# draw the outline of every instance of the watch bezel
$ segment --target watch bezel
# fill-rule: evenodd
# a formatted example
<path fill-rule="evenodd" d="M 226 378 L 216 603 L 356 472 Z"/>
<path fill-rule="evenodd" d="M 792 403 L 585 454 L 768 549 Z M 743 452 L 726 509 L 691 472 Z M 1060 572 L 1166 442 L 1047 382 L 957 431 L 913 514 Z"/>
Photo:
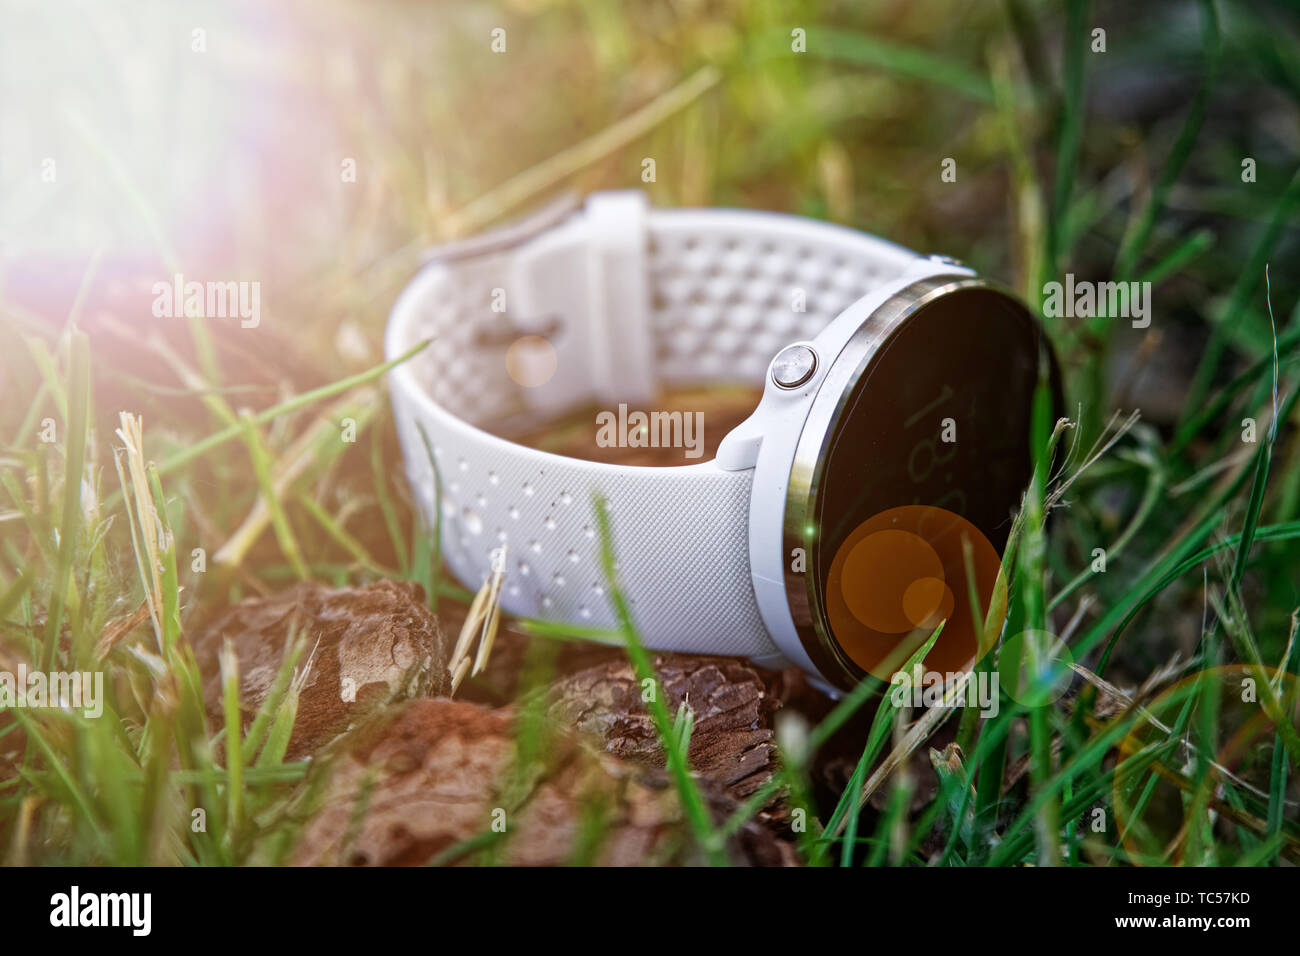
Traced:
<path fill-rule="evenodd" d="M 784 555 L 803 548 L 807 560 L 804 571 L 795 571 L 790 562 L 784 562 L 784 586 L 788 608 L 801 646 L 826 680 L 846 691 L 868 676 L 868 672 L 849 657 L 829 633 L 818 583 L 822 578 L 817 549 L 806 533 L 811 517 L 816 515 L 830 443 L 857 385 L 884 344 L 912 316 L 944 296 L 977 288 L 1001 295 L 1025 311 L 1037 329 L 1041 342 L 1047 340 L 1028 306 L 1007 288 L 979 276 L 942 274 L 919 279 L 892 295 L 864 319 L 828 366 L 802 426 L 788 475 L 782 529 Z M 1060 408 L 1059 372 L 1049 346 L 1056 403 Z"/>

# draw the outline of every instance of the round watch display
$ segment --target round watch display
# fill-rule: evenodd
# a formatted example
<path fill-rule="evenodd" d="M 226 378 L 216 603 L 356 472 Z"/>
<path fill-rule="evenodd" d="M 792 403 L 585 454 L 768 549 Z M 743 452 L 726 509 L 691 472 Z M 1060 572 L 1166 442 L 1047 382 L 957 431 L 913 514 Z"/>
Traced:
<path fill-rule="evenodd" d="M 937 670 L 958 671 L 980 656 L 983 614 L 1005 604 L 1005 587 L 997 587 L 1000 556 L 1032 467 L 1029 441 L 1032 400 L 1045 350 L 1035 322 L 1022 304 L 978 279 L 945 288 L 932 281 L 899 296 L 911 307 L 885 308 L 861 329 L 835 362 L 850 384 L 813 409 L 795 464 L 787 513 L 787 539 L 807 541 L 808 569 L 788 582 L 806 600 L 803 620 L 795 619 L 805 645 L 826 670 L 848 682 L 868 672 L 886 680 L 907 655 L 895 650 L 924 640 L 942 620 L 948 623 L 926 662 Z M 1053 389 L 1060 395 L 1056 369 L 1048 358 Z M 972 589 L 980 607 L 971 608 Z"/>

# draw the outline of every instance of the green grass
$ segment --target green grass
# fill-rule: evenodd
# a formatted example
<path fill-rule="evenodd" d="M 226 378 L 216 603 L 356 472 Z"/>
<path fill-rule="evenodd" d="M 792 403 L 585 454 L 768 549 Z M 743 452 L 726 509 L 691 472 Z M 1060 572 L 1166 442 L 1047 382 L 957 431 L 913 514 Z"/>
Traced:
<path fill-rule="evenodd" d="M 809 820 L 792 838 L 810 865 L 1272 865 L 1300 860 L 1296 720 L 1300 543 L 1300 326 L 1295 265 L 1299 164 L 1267 124 L 1300 98 L 1292 56 L 1300 25 L 1282 4 L 1173 0 L 1152 5 L 1014 0 L 967 10 L 929 1 L 875 10 L 766 2 L 696 6 L 563 4 L 493 10 L 512 38 L 508 57 L 486 54 L 474 3 L 428 13 L 393 4 L 390 27 L 365 17 L 384 55 L 357 53 L 353 71 L 322 68 L 306 48 L 270 49 L 319 79 L 322 152 L 356 157 L 365 182 L 297 197 L 333 224 L 291 217 L 273 232 L 256 202 L 234 205 L 237 257 L 265 278 L 278 321 L 249 332 L 188 319 L 155 336 L 138 315 L 105 324 L 87 303 L 114 247 L 100 243 L 77 259 L 78 285 L 65 313 L 41 317 L 0 288 L 0 329 L 16 346 L 0 355 L 0 671 L 18 659 L 108 675 L 102 719 L 54 709 L 0 712 L 0 749 L 21 740 L 17 762 L 0 768 L 0 861 L 11 863 L 252 864 L 287 861 L 298 832 L 308 766 L 287 760 L 307 639 L 290 640 L 271 692 L 245 731 L 233 693 L 240 662 L 223 653 L 224 720 L 209 720 L 189 640 L 203 621 L 239 599 L 308 578 L 349 585 L 393 576 L 420 582 L 435 610 L 471 597 L 445 575 L 436 538 L 415 517 L 379 380 L 393 364 L 378 361 L 385 310 L 430 241 L 478 230 L 544 199 L 556 188 L 645 187 L 657 203 L 740 205 L 812 214 L 960 257 L 1039 302 L 1043 283 L 1067 273 L 1154 283 L 1156 350 L 1182 369 L 1136 423 L 1127 418 L 1135 400 L 1114 360 L 1142 353 L 1119 321 L 1046 320 L 1063 366 L 1073 427 L 1060 432 L 1040 400 L 1031 437 L 1038 465 L 1003 565 L 1011 586 L 1007 635 L 1031 628 L 1065 634 L 1078 672 L 1050 668 L 990 718 L 896 709 L 873 680 L 844 697 L 819 726 L 782 730 L 782 764 L 773 780 L 724 819 L 710 812 L 689 762 L 692 715 L 655 696 L 648 706 L 682 812 L 682 859 L 728 864 L 728 840 L 775 797 Z M 514 760 L 501 786 L 511 813 L 526 801 L 551 748 L 540 696 L 561 640 L 623 644 L 638 679 L 657 679 L 616 578 L 610 517 L 593 501 L 616 631 L 517 621 L 534 639 L 520 699 Z M 135 217 L 166 270 L 199 273 L 135 160 L 92 113 L 73 124 L 125 218 Z M 863 744 L 847 787 L 827 806 L 816 803 L 812 762 L 837 731 L 858 729 Z M 1259 695 L 1251 749 L 1226 766 L 1235 706 L 1224 675 L 1252 677 Z M 1108 108 L 1125 94 L 1125 69 L 1166 83 L 1167 117 Z M 915 766 L 951 718 L 962 755 L 926 790 Z M 507 860 L 510 842 L 486 831 L 442 852 L 434 863 Z M 572 861 L 599 860 L 609 806 L 585 807 Z M 319 28 L 345 38 L 360 31 L 356 8 L 329 3 Z M 333 343 L 359 326 L 368 356 L 338 355 Z M 400 43 L 405 34 L 437 40 L 440 56 Z M 1108 28 L 1108 52 L 1091 52 L 1092 26 Z M 940 161 L 957 157 L 958 183 L 940 182 Z M 1258 181 L 1240 181 L 1240 160 L 1258 159 Z M 807 53 L 790 52 L 791 29 L 806 29 Z M 640 182 L 642 158 L 657 158 L 657 181 Z M 1118 707 L 1099 689 L 1110 683 L 1130 696 Z M 1046 690 L 1064 675 L 1074 683 L 1060 698 Z M 1246 417 L 1257 423 L 1255 444 L 1241 441 Z M 1090 568 L 1096 547 L 1106 549 L 1105 573 Z M 357 441 L 340 438 L 343 419 L 355 422 Z"/>

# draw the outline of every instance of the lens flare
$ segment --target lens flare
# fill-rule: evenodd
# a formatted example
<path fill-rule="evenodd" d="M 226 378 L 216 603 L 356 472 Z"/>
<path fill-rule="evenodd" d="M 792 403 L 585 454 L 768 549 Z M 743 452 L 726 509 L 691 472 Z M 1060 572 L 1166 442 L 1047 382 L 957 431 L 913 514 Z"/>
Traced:
<path fill-rule="evenodd" d="M 968 669 L 987 651 L 1000 632 L 1006 609 L 1006 587 L 1000 574 L 1000 559 L 995 548 L 975 525 L 959 515 L 941 508 L 917 505 L 897 507 L 875 515 L 855 528 L 837 549 L 827 575 L 826 606 L 831 632 L 844 653 L 872 675 L 886 680 L 904 661 L 908 651 L 945 621 L 944 630 L 925 660 L 928 667 L 949 672 Z M 970 607 L 972 590 L 979 607 Z"/>

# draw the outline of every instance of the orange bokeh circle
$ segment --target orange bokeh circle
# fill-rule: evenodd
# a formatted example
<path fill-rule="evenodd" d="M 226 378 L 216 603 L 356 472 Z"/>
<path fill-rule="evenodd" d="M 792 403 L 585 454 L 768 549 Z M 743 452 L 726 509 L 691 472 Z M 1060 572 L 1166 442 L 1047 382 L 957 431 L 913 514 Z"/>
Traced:
<path fill-rule="evenodd" d="M 923 642 L 940 622 L 947 621 L 940 637 L 925 659 L 926 668 L 946 672 L 965 670 L 982 657 L 998 638 L 1006 612 L 1007 587 L 1000 574 L 1001 560 L 995 548 L 973 523 L 952 512 L 931 506 L 915 505 L 895 507 L 869 518 L 850 533 L 836 551 L 827 574 L 824 597 L 826 614 L 833 638 L 847 656 L 866 671 L 885 681 L 903 664 L 911 649 Z M 972 614 L 966 551 L 980 610 Z"/>

